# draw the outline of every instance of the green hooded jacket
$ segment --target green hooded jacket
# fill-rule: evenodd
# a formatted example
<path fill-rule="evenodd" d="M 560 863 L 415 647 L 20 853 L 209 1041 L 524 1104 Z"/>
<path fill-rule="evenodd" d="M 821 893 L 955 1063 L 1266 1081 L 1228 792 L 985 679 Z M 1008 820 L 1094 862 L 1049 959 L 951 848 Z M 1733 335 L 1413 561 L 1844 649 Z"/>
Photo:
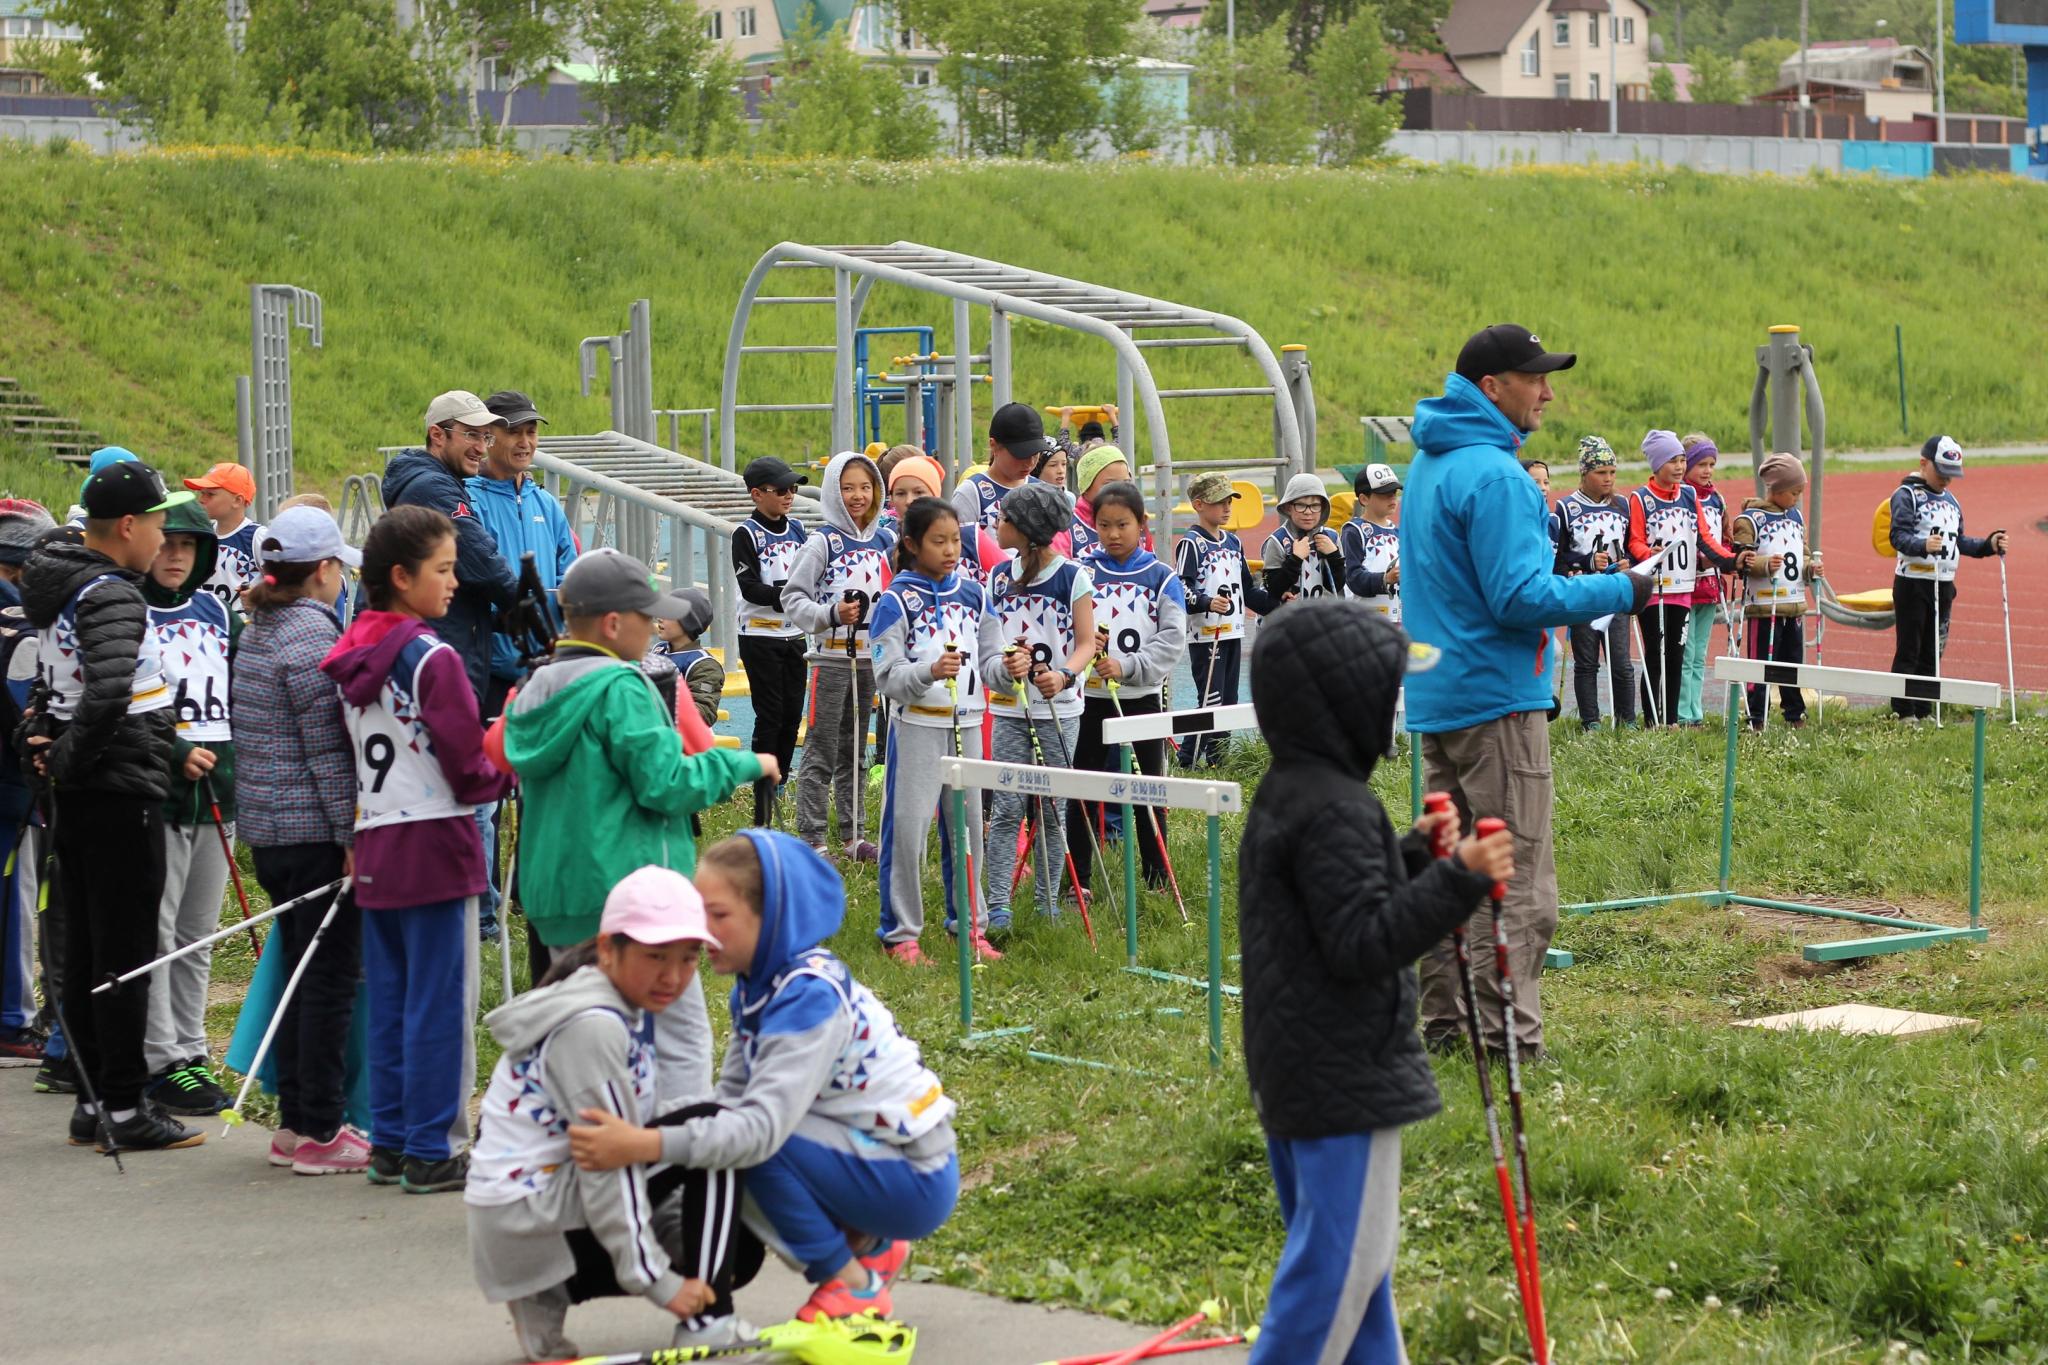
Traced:
<path fill-rule="evenodd" d="M 146 574 L 140 587 L 149 606 L 152 628 L 167 619 L 173 619 L 210 578 L 218 561 L 218 540 L 213 524 L 196 501 L 169 508 L 164 525 L 165 535 L 183 534 L 196 538 L 197 550 L 193 567 L 179 588 L 168 590 Z M 193 749 L 200 746 L 180 736 L 176 742 L 164 812 L 167 820 L 182 827 L 214 822 L 205 783 L 185 778 L 185 760 Z M 218 801 L 222 820 L 234 820 L 234 747 L 232 741 L 204 742 L 217 759 L 210 775 L 213 794 Z M 242 626 L 239 612 L 228 609 L 230 660 Z M 176 660 L 165 658 L 174 686 L 177 680 Z"/>
<path fill-rule="evenodd" d="M 505 756 L 520 778 L 523 797 L 519 883 L 522 904 L 543 942 L 554 948 L 573 945 L 596 934 L 606 895 L 619 880 L 642 866 L 657 865 L 688 875 L 695 871 L 696 851 L 688 816 L 718 804 L 763 773 L 753 752 L 717 749 L 690 758 L 683 755 L 680 736 L 653 685 L 638 669 L 600 648 L 564 639 L 554 659 L 535 670 L 507 708 L 504 736 Z"/>

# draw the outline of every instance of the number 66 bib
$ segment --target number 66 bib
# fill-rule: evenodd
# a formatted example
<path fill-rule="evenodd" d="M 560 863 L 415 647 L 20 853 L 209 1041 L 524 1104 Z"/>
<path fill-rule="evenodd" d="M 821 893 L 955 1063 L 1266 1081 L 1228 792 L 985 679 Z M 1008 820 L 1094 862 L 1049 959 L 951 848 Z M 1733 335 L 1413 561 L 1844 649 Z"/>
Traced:
<path fill-rule="evenodd" d="M 453 648 L 443 641 L 422 635 L 407 643 L 398 653 L 375 704 L 367 708 L 345 707 L 345 718 L 357 758 L 358 794 L 356 831 L 397 823 L 471 815 L 475 806 L 457 800 L 436 757 L 429 733 L 420 717 L 419 686 L 424 664 L 434 651 Z"/>

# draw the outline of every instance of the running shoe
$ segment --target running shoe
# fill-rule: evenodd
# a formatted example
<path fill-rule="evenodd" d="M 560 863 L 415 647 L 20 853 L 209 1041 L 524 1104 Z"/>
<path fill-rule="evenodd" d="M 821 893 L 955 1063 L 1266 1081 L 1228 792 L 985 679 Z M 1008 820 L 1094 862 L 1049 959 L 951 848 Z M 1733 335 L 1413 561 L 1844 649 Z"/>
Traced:
<path fill-rule="evenodd" d="M 204 1134 L 183 1124 L 145 1097 L 134 1114 L 128 1119 L 114 1122 L 111 1126 L 113 1140 L 123 1152 L 178 1149 L 196 1147 L 204 1142 Z M 111 1150 L 103 1134 L 95 1146 L 102 1153 Z"/>
<path fill-rule="evenodd" d="M 465 1187 L 468 1167 L 467 1154 L 459 1153 L 443 1160 L 433 1161 L 407 1155 L 399 1184 L 403 1192 L 409 1194 L 426 1194 L 459 1191 Z"/>
<path fill-rule="evenodd" d="M 287 1128 L 281 1127 L 274 1132 L 267 1157 L 268 1164 L 275 1167 L 288 1168 L 292 1166 L 296 1150 L 303 1140 L 299 1135 Z"/>
<path fill-rule="evenodd" d="M 295 1174 L 309 1176 L 355 1173 L 365 1171 L 369 1165 L 371 1149 L 367 1137 L 344 1123 L 333 1138 L 323 1143 L 306 1137 L 299 1140 L 289 1165 Z"/>
<path fill-rule="evenodd" d="M 875 1252 L 859 1257 L 860 1263 L 886 1287 L 893 1285 L 910 1259 L 913 1244 L 906 1240 L 896 1240 L 885 1245 Z"/>
<path fill-rule="evenodd" d="M 370 1184 L 383 1186 L 401 1185 L 406 1159 L 401 1150 L 372 1145 L 365 1173 Z"/>
<path fill-rule="evenodd" d="M 798 1321 L 811 1322 L 823 1318 L 850 1318 L 869 1313 L 886 1319 L 893 1312 L 889 1285 L 878 1277 L 870 1275 L 870 1286 L 864 1291 L 855 1291 L 842 1280 L 835 1279 L 817 1287 L 809 1298 L 796 1314 Z"/>
<path fill-rule="evenodd" d="M 55 1059 L 46 1059 L 34 1078 L 33 1089 L 36 1093 L 53 1094 L 75 1094 L 80 1091 L 74 1059 L 69 1054 Z"/>
<path fill-rule="evenodd" d="M 205 1058 L 197 1058 L 159 1077 L 144 1093 L 167 1112 L 175 1115 L 210 1117 L 229 1107 L 233 1099 L 214 1080 Z"/>
<path fill-rule="evenodd" d="M 924 954 L 916 940 L 907 940 L 888 945 L 886 951 L 888 956 L 900 964 L 913 967 L 924 967 L 933 965 L 931 959 Z"/>

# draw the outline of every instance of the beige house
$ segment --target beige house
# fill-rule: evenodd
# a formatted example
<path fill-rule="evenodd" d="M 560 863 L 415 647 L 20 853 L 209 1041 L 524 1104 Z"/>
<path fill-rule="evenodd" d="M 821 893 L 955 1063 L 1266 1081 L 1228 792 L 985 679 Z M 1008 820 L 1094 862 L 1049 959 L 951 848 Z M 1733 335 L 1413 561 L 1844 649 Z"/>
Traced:
<path fill-rule="evenodd" d="M 1456 0 L 1438 32 L 1446 51 L 1466 78 L 1484 94 L 1504 97 L 1606 100 L 1611 79 L 1624 99 L 1647 99 L 1650 74 L 1649 7 L 1638 0 L 1611 0 L 1589 0 Z"/>

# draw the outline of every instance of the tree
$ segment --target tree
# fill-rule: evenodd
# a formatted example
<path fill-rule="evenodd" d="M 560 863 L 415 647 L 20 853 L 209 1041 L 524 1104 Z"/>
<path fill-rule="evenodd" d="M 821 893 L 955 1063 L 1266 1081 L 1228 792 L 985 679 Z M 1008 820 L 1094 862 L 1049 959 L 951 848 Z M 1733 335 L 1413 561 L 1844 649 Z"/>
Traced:
<path fill-rule="evenodd" d="M 1345 20 L 1327 31 L 1311 57 L 1310 70 L 1316 113 L 1322 128 L 1320 159 L 1329 165 L 1351 165 L 1378 155 L 1401 120 L 1399 107 L 1383 95 L 1394 60 L 1385 42 L 1376 8 L 1363 5 Z"/>
<path fill-rule="evenodd" d="M 419 28 L 430 62 L 456 78 L 452 84 L 460 93 L 470 137 L 479 146 L 503 141 L 509 127 L 513 93 L 538 79 L 568 55 L 570 38 L 579 14 L 577 0 L 427 0 L 419 8 Z M 496 130 L 489 127 L 481 113 L 477 84 L 484 60 L 494 60 L 498 87 L 506 95 Z"/>
<path fill-rule="evenodd" d="M 123 115 L 144 126 L 152 140 L 206 142 L 237 138 L 267 140 L 264 102 L 250 89 L 230 40 L 224 0 L 58 0 L 47 13 L 53 19 L 79 28 L 103 95 L 128 111 Z"/>
<path fill-rule="evenodd" d="M 437 144 L 443 127 L 443 83 L 415 53 L 408 34 L 399 27 L 394 7 L 379 0 L 250 0 L 242 60 L 244 77 L 267 105 L 282 135 L 298 143 L 341 149 L 383 148 L 422 149 Z"/>
<path fill-rule="evenodd" d="M 1124 37 L 1141 16 L 1141 0 L 902 0 L 897 17 L 945 53 L 937 75 L 953 97 L 964 139 L 974 151 L 988 155 L 1072 155 L 1102 123 L 1105 91 L 1125 68 Z"/>
<path fill-rule="evenodd" d="M 1704 104 L 1738 104 L 1746 101 L 1746 91 L 1733 59 L 1717 52 L 1700 49 L 1693 54 L 1694 77 L 1691 88 L 1692 102 Z"/>
<path fill-rule="evenodd" d="M 1765 37 L 1752 40 L 1743 46 L 1738 55 L 1745 91 L 1753 97 L 1778 88 L 1780 67 L 1784 61 L 1796 55 L 1799 49 L 1796 39 Z"/>
<path fill-rule="evenodd" d="M 787 35 L 770 94 L 762 106 L 758 145 L 765 151 L 788 156 L 873 157 L 888 160 L 925 159 L 936 154 L 939 133 L 936 117 L 921 97 L 904 82 L 901 60 L 872 64 L 852 49 L 844 25 L 821 31 L 814 6 L 806 5 L 795 31 Z"/>
<path fill-rule="evenodd" d="M 1299 164 L 1313 157 L 1317 140 L 1315 98 L 1308 79 L 1293 67 L 1285 29 L 1276 25 L 1256 34 L 1238 37 L 1234 61 L 1226 39 L 1206 33 L 1199 43 L 1190 100 L 1190 122 L 1212 136 L 1214 159 L 1233 164 Z"/>
<path fill-rule="evenodd" d="M 1111 83 L 1102 128 L 1112 149 L 1121 156 L 1151 153 L 1167 140 L 1172 131 L 1170 118 L 1159 105 L 1145 78 L 1128 68 Z"/>
<path fill-rule="evenodd" d="M 1313 53 L 1324 37 L 1362 8 L 1377 7 L 1385 41 L 1397 48 L 1427 51 L 1442 51 L 1437 29 L 1449 13 L 1451 0 L 1382 0 L 1374 7 L 1366 0 L 1239 0 L 1235 7 L 1238 36 L 1262 31 L 1277 24 L 1283 25 L 1296 69 L 1307 72 Z M 1226 6 L 1210 3 L 1203 19 L 1209 33 L 1225 32 Z"/>
<path fill-rule="evenodd" d="M 1678 93 L 1675 75 L 1668 65 L 1657 65 L 1653 71 L 1650 82 L 1650 91 L 1652 99 L 1657 102 L 1666 103 L 1676 102 Z"/>
<path fill-rule="evenodd" d="M 586 144 L 616 158 L 660 151 L 698 157 L 735 146 L 741 131 L 737 65 L 714 46 L 704 29 L 701 13 L 688 0 L 589 0 L 584 15 L 584 36 L 596 54 L 603 76 L 589 92 L 603 119 L 585 137 Z"/>

